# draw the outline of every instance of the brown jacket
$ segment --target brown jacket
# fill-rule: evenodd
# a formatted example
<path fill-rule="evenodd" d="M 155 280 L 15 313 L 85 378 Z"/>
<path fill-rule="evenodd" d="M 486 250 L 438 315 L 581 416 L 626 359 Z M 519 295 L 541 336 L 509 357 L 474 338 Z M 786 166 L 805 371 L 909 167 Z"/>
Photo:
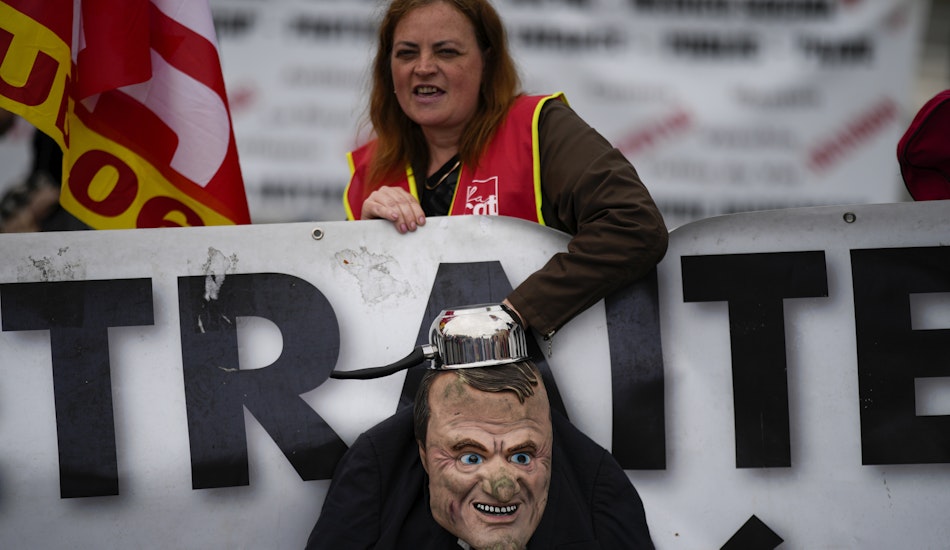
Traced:
<path fill-rule="evenodd" d="M 550 101 L 542 110 L 539 126 L 543 198 L 542 212 L 547 225 L 573 235 L 566 252 L 557 254 L 515 289 L 508 299 L 529 325 L 543 335 L 549 336 L 575 316 L 618 288 L 628 285 L 652 270 L 665 254 L 668 242 L 668 232 L 658 208 L 630 162 L 563 102 Z"/>
<path fill-rule="evenodd" d="M 539 119 L 539 138 L 542 198 L 541 212 L 546 225 L 573 235 L 566 252 L 556 254 L 540 269 L 531 275 L 507 297 L 529 326 L 548 338 L 571 319 L 618 288 L 631 284 L 654 268 L 666 252 L 669 234 L 660 213 L 631 163 L 602 136 L 585 122 L 563 101 L 548 101 L 543 106 Z M 450 178 L 436 192 L 450 200 L 431 199 L 424 194 L 421 198 L 426 216 L 446 215 L 456 182 Z M 429 178 L 441 181 L 450 167 L 446 166 Z"/>

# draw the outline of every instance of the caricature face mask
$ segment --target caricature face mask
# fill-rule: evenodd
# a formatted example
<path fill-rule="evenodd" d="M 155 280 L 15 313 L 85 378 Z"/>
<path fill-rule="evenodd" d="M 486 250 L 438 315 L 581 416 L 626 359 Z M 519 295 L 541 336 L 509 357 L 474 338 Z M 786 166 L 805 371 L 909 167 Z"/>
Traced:
<path fill-rule="evenodd" d="M 484 304 L 443 310 L 430 326 L 429 345 L 420 346 L 404 359 L 383 367 L 332 373 L 332 378 L 353 379 L 379 378 L 430 361 L 429 369 L 445 371 L 435 376 L 428 393 L 429 414 L 425 442 L 419 444 L 420 458 L 429 478 L 430 508 L 434 519 L 445 529 L 477 549 L 523 549 L 539 524 L 546 506 L 550 484 L 553 435 L 548 397 L 542 385 L 522 402 L 513 391 L 481 391 L 462 381 L 459 376 L 460 369 L 493 368 L 529 359 L 525 330 L 515 315 L 501 304 Z"/>
<path fill-rule="evenodd" d="M 456 373 L 445 372 L 435 378 L 428 394 L 430 413 L 425 443 L 420 443 L 420 459 L 429 476 L 430 509 L 434 519 L 445 529 L 477 549 L 523 549 L 538 526 L 546 506 L 551 478 L 553 436 L 548 398 L 542 386 L 522 403 L 514 392 L 481 392 L 462 381 Z"/>

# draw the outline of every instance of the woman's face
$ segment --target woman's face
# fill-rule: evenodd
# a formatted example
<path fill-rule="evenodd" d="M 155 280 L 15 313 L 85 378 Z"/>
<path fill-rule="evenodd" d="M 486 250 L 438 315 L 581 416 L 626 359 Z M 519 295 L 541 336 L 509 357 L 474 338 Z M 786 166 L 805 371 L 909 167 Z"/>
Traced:
<path fill-rule="evenodd" d="M 467 18 L 453 7 L 443 2 L 436 2 L 411 11 L 398 22 L 394 31 L 391 65 L 395 94 L 402 109 L 409 118 L 421 126 L 428 140 L 451 138 L 456 146 L 461 132 L 476 112 L 484 64 L 483 55 L 478 45 L 473 26 Z"/>

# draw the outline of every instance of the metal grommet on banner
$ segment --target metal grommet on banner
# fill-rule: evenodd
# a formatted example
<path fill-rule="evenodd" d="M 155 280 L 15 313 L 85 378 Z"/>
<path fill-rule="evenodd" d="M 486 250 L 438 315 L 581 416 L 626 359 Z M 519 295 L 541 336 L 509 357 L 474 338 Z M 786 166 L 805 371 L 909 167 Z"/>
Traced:
<path fill-rule="evenodd" d="M 324 236 L 325 232 L 321 229 L 323 228 L 316 227 L 311 231 L 311 235 L 314 240 L 321 240 Z"/>
<path fill-rule="evenodd" d="M 845 222 L 850 224 L 855 222 L 856 220 L 856 214 L 852 212 L 847 212 L 843 215 L 843 219 Z"/>

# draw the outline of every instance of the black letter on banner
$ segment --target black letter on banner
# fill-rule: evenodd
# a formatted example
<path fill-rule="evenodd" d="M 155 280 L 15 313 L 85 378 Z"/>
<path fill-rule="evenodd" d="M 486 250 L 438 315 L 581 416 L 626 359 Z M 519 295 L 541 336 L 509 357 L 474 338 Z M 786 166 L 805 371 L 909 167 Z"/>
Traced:
<path fill-rule="evenodd" d="M 612 453 L 624 469 L 666 469 L 664 390 L 664 374 L 660 328 L 656 269 L 635 284 L 609 295 L 605 302 L 611 361 L 613 416 Z"/>
<path fill-rule="evenodd" d="M 916 417 L 915 378 L 950 376 L 950 329 L 913 330 L 911 319 L 910 294 L 950 292 L 950 247 L 923 247 L 901 249 L 851 250 L 854 296 L 863 464 L 914 464 L 950 462 L 950 415 Z"/>
<path fill-rule="evenodd" d="M 445 309 L 461 306 L 502 302 L 513 289 L 499 261 L 487 262 L 459 263 L 442 263 L 439 267 L 426 308 L 425 315 L 417 339 L 416 346 L 429 343 L 429 330 L 433 321 Z M 530 356 L 540 370 L 552 407 L 566 415 L 566 411 L 550 369 L 535 339 L 529 334 L 526 338 Z M 423 368 L 408 369 L 398 408 L 411 406 L 423 373 Z"/>
<path fill-rule="evenodd" d="M 338 436 L 300 396 L 322 384 L 328 377 L 337 360 L 340 343 L 339 327 L 332 307 L 320 291 L 304 280 L 285 274 L 235 274 L 213 280 L 212 275 L 178 278 L 185 391 L 191 450 L 193 485 L 194 489 L 247 485 L 249 480 L 244 407 L 258 420 L 304 480 L 329 479 L 347 447 Z M 243 316 L 263 317 L 275 323 L 283 336 L 283 347 L 280 358 L 265 368 L 240 371 L 235 320 Z"/>
<path fill-rule="evenodd" d="M 153 325 L 152 287 L 149 279 L 75 281 L 1 284 L 3 318 L 1 327 L 6 331 L 49 330 L 50 334 L 60 472 L 61 498 L 119 495 L 119 491 L 108 337 L 108 327 Z"/>
<path fill-rule="evenodd" d="M 827 297 L 828 291 L 824 251 L 796 252 L 697 256 L 682 256 L 684 302 L 728 301 L 735 406 L 736 454 L 737 467 L 791 467 L 790 430 L 783 298 Z"/>

